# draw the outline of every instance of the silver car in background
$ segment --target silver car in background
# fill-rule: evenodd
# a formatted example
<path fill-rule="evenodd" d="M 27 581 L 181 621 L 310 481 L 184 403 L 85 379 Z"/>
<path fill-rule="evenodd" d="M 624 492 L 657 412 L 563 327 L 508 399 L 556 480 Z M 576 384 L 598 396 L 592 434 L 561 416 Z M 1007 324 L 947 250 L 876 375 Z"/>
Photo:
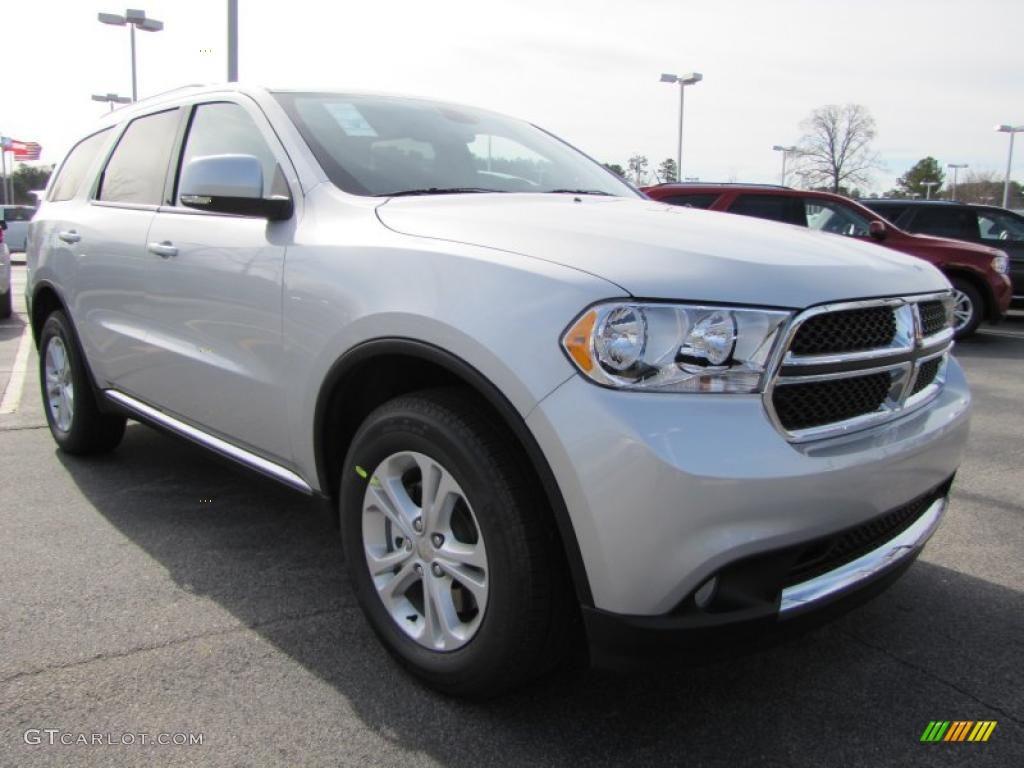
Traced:
<path fill-rule="evenodd" d="M 30 231 L 27 292 L 49 428 L 65 452 L 92 453 L 117 447 L 128 416 L 169 430 L 307 494 L 326 496 L 335 505 L 354 592 L 385 647 L 414 674 L 441 690 L 460 695 L 492 695 L 537 677 L 585 640 L 600 664 L 672 654 L 688 660 L 818 621 L 882 589 L 911 563 L 940 521 L 967 436 L 970 395 L 952 350 L 950 284 L 928 263 L 867 244 L 767 222 L 655 203 L 564 142 L 528 123 L 468 107 L 398 97 L 221 86 L 184 89 L 118 110 L 83 135 L 54 176 Z"/>

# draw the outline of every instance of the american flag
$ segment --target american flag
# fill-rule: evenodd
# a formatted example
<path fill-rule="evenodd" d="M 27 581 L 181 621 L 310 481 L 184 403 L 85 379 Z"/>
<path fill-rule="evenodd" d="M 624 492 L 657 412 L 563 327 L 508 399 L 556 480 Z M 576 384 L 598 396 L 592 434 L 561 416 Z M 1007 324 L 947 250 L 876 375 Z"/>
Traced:
<path fill-rule="evenodd" d="M 25 142 L 12 139 L 4 149 L 13 152 L 15 161 L 22 161 L 39 160 L 41 153 L 42 146 L 35 142 Z"/>

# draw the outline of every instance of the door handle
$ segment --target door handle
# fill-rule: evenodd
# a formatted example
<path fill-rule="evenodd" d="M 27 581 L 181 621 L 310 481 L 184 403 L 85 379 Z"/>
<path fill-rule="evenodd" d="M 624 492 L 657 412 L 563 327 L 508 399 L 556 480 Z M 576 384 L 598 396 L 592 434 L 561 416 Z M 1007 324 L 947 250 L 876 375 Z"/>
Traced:
<path fill-rule="evenodd" d="M 165 241 L 158 243 L 154 242 L 148 243 L 148 251 L 163 258 L 169 258 L 177 255 L 178 249 L 169 241 Z"/>
<path fill-rule="evenodd" d="M 67 243 L 71 244 L 79 242 L 81 239 L 81 235 L 74 230 L 67 231 L 62 231 L 58 233 L 58 238 Z"/>

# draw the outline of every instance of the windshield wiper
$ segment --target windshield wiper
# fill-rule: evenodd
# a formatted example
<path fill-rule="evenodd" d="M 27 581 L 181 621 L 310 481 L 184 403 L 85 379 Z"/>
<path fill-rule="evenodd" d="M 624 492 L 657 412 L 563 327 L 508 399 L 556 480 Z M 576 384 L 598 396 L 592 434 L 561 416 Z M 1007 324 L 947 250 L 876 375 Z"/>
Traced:
<path fill-rule="evenodd" d="M 403 190 L 375 195 L 375 196 L 380 197 L 413 196 L 420 195 L 434 195 L 451 194 L 474 193 L 497 193 L 503 191 L 489 188 L 469 187 L 432 187 L 428 188 Z"/>
<path fill-rule="evenodd" d="M 590 195 L 615 196 L 610 193 L 602 190 L 592 189 L 555 189 L 544 191 L 547 193 L 567 194 Z"/>

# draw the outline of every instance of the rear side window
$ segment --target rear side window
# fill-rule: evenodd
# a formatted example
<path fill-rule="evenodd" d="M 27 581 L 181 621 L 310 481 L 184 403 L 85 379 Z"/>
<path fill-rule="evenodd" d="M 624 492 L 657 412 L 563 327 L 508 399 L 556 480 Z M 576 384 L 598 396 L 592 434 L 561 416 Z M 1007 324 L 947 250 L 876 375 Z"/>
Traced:
<path fill-rule="evenodd" d="M 673 205 L 684 207 L 689 207 L 703 209 L 708 209 L 715 201 L 720 196 L 716 193 L 694 193 L 692 194 L 686 194 L 676 195 L 660 198 L 659 201 Z"/>
<path fill-rule="evenodd" d="M 166 174 L 178 126 L 179 111 L 175 109 L 134 119 L 128 126 L 117 145 L 101 177 L 97 200 L 137 204 L 158 205 L 162 203 Z"/>
<path fill-rule="evenodd" d="M 923 207 L 916 211 L 910 225 L 911 231 L 957 239 L 976 240 L 980 238 L 977 217 L 973 210 L 941 206 Z"/>
<path fill-rule="evenodd" d="M 202 157 L 227 154 L 243 154 L 255 156 L 261 163 L 263 172 L 264 194 L 269 196 L 277 167 L 276 159 L 256 124 L 243 107 L 235 103 L 218 102 L 198 105 L 195 110 L 182 155 L 181 168 L 185 168 L 190 161 Z"/>
<path fill-rule="evenodd" d="M 99 151 L 109 137 L 111 129 L 108 128 L 84 139 L 74 146 L 67 156 L 59 171 L 47 199 L 52 202 L 71 200 L 80 188 Z"/>
<path fill-rule="evenodd" d="M 807 226 L 807 219 L 803 202 L 800 198 L 780 195 L 756 194 L 741 194 L 729 208 L 729 212 L 753 217 L 802 226 Z"/>
<path fill-rule="evenodd" d="M 907 210 L 907 206 L 895 205 L 876 205 L 869 202 L 866 204 L 870 209 L 890 222 L 897 225 L 899 220 Z"/>

